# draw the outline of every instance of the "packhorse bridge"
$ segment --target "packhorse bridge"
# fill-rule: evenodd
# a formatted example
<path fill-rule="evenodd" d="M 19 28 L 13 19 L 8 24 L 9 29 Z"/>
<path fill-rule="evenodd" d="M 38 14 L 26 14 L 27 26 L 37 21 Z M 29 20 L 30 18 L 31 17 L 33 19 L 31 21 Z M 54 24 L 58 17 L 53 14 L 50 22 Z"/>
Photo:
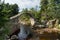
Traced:
<path fill-rule="evenodd" d="M 20 20 L 20 16 L 23 15 L 23 13 L 20 13 L 16 15 L 11 17 L 11 16 L 9 22 L 8 21 L 6 25 L 9 26 L 10 32 L 8 35 L 11 37 L 12 35 L 18 35 L 19 32 L 21 32 L 22 30 L 25 30 L 25 31 L 22 32 L 23 33 L 23 32 L 27 32 L 28 36 L 31 33 L 31 26 L 33 26 L 35 24 L 35 20 L 34 17 L 31 14 L 27 13 L 27 15 L 29 15 L 30 16 L 30 22 L 31 22 L 31 25 L 29 25 L 29 26 L 27 24 L 25 24 L 26 23 Z M 28 26 L 28 27 L 27 26 Z M 26 30 L 27 29 L 27 30 Z M 19 35 L 20 35 L 20 34 Z M 25 36 L 26 36 L 26 35 Z"/>
<path fill-rule="evenodd" d="M 25 22 L 23 22 L 20 20 L 20 17 L 23 13 L 18 14 L 12 17 L 10 17 L 10 21 L 8 22 L 9 28 L 10 29 L 10 32 L 9 34 L 11 38 L 12 35 L 18 35 L 18 34 L 21 35 L 21 36 L 18 37 L 22 37 L 21 33 L 23 34 L 24 32 L 26 32 L 27 34 L 25 34 L 22 36 L 27 37 L 30 32 L 31 32 L 30 28 L 29 27 L 34 26 L 36 22 L 35 18 L 33 17 L 34 16 L 28 13 L 26 14 L 30 16 L 30 22 L 31 22 L 31 25 L 29 27 L 25 27 L 28 26 L 28 25 L 25 24 Z M 49 29 L 47 27 L 46 29 L 40 29 L 37 31 L 36 29 L 35 32 L 37 32 L 37 34 L 35 35 L 40 36 L 38 37 L 38 40 L 41 39 L 41 40 L 45 40 L 46 39 L 46 40 L 50 40 L 51 39 L 51 40 L 55 40 L 59 38 L 58 34 L 56 33 L 57 32 L 57 30 Z M 52 31 L 56 31 L 56 32 L 54 32 L 51 34 Z M 24 30 L 27 28 L 27 30 L 26 31 L 23 31 Z M 29 30 L 28 32 L 27 30 Z M 26 35 L 26 36 L 24 36 L 24 35 Z M 39 37 L 41 37 L 39 38 Z M 23 32 L 22 32 L 23 31 Z M 21 32 L 21 33 L 20 32 Z M 42 33 L 42 34 L 41 34 Z M 38 35 L 37 34 L 38 34 Z M 35 39 L 34 40 L 35 40 Z"/>

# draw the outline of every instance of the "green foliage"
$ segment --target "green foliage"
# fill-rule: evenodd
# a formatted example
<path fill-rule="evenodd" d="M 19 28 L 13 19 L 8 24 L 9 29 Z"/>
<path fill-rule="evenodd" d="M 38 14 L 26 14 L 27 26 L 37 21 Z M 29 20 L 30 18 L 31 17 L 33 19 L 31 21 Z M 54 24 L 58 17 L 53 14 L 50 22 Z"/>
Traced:
<path fill-rule="evenodd" d="M 30 8 L 30 11 L 33 16 L 36 20 L 36 21 L 40 21 L 40 17 L 41 17 L 40 11 L 33 8 Z"/>
<path fill-rule="evenodd" d="M 4 25 L 4 24 L 9 18 L 10 17 L 14 15 L 18 14 L 18 5 L 17 4 L 11 5 L 8 4 L 10 3 L 5 4 L 1 3 L 0 6 L 0 27 Z"/>
<path fill-rule="evenodd" d="M 34 8 L 30 8 L 30 9 L 29 11 L 26 7 L 26 9 L 23 9 L 22 12 L 23 13 L 20 19 L 25 20 L 29 20 L 30 16 L 27 14 L 30 14 L 34 19 L 35 17 L 36 21 L 39 21 L 40 17 L 40 13 L 39 10 L 35 10 Z"/>
<path fill-rule="evenodd" d="M 3 28 L 5 29 L 3 30 L 1 35 L 2 35 L 7 34 L 9 29 L 8 28 L 7 26 L 6 28 L 7 24 L 5 27 L 5 25 L 9 20 L 10 17 L 14 15 L 18 14 L 19 8 L 18 10 L 18 5 L 17 4 L 13 4 L 12 6 L 12 4 L 10 5 L 9 3 L 5 4 L 5 3 L 0 1 L 1 2 L 0 5 L 0 29 Z M 1 37 L 2 37 L 3 36 L 1 36 Z M 1 40 L 1 39 L 0 38 L 0 40 Z"/>
<path fill-rule="evenodd" d="M 56 18 L 60 20 L 60 15 L 59 17 L 60 13 L 59 10 L 60 12 L 60 1 L 58 0 L 41 0 L 41 11 L 40 9 L 41 14 L 44 14 L 45 19 L 52 19 Z M 42 17 L 42 16 L 41 15 L 41 17 Z"/>
<path fill-rule="evenodd" d="M 20 17 L 20 20 L 24 21 L 22 20 L 26 21 L 29 20 L 29 16 L 26 14 L 29 12 L 27 8 L 23 9 L 22 12 L 23 13 Z"/>

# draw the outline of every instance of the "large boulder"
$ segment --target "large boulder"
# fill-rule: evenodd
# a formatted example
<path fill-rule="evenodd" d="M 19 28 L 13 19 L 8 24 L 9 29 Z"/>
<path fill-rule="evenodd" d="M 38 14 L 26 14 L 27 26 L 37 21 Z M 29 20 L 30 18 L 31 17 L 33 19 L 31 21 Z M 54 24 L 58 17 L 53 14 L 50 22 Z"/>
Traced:
<path fill-rule="evenodd" d="M 58 20 L 56 19 L 52 19 L 54 20 L 49 20 L 46 24 L 47 27 L 52 28 L 56 27 L 58 24 Z"/>
<path fill-rule="evenodd" d="M 10 39 L 13 40 L 18 40 L 18 36 L 16 35 L 12 35 Z"/>

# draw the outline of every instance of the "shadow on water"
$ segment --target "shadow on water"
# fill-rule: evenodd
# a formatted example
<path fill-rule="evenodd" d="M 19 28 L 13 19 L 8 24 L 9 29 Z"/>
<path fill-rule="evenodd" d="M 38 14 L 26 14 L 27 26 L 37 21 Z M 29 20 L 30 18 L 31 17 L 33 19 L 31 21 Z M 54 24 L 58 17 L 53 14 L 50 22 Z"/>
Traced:
<path fill-rule="evenodd" d="M 29 37 L 30 36 L 31 36 L 30 34 L 25 40 L 60 40 L 60 34 L 56 33 L 52 32 L 54 33 L 46 33 L 46 32 L 43 34 L 38 34 L 36 33 L 37 36 L 35 38 Z M 17 31 L 13 34 L 16 35 L 18 34 L 15 34 L 15 33 L 19 32 Z M 35 36 L 35 33 L 32 35 Z M 13 40 L 17 40 L 19 39 L 15 39 Z M 13 35 L 12 33 L 11 37 Z"/>

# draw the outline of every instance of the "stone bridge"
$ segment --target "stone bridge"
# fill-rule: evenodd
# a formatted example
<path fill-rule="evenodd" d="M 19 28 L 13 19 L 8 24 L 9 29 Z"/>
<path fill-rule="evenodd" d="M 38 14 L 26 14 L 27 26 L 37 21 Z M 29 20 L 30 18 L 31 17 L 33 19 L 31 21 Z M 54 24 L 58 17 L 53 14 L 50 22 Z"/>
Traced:
<path fill-rule="evenodd" d="M 10 21 L 7 23 L 8 25 L 7 25 L 9 27 L 10 30 L 10 33 L 9 33 L 11 37 L 13 34 L 17 34 L 18 32 L 20 32 L 20 24 L 21 24 L 20 17 L 22 14 L 18 14 L 12 17 L 10 17 Z M 46 29 L 44 30 L 44 29 L 42 30 L 41 28 L 40 30 L 35 30 L 36 35 L 38 33 L 39 34 L 38 36 L 42 39 L 45 38 L 48 40 L 48 38 L 52 40 L 56 40 L 52 38 L 56 38 L 56 39 L 58 38 L 58 34 L 56 34 L 56 32 L 54 32 L 53 34 L 50 35 L 49 33 L 46 34 L 42 34 L 42 35 L 40 34 L 43 31 L 43 33 L 45 32 L 47 32 L 47 30 L 48 30 L 48 32 L 49 32 L 49 29 Z M 30 16 L 31 26 L 33 26 L 35 22 L 34 16 L 33 18 L 31 14 L 26 14 Z M 52 30 L 50 29 L 50 30 Z M 33 22 L 33 23 L 32 23 Z M 46 31 L 45 31 L 46 30 Z M 54 31 L 55 31 L 55 30 Z M 40 35 L 40 36 L 39 35 Z"/>
<path fill-rule="evenodd" d="M 24 13 L 20 13 L 16 15 L 11 17 L 10 18 L 9 23 L 8 21 L 6 25 L 7 25 L 8 28 L 9 26 L 10 33 L 8 33 L 12 35 L 15 34 L 13 33 L 18 34 L 15 32 L 20 30 L 20 23 L 21 25 L 20 16 Z M 33 26 L 35 22 L 35 21 L 31 14 L 26 14 L 30 16 L 31 26 Z"/>

